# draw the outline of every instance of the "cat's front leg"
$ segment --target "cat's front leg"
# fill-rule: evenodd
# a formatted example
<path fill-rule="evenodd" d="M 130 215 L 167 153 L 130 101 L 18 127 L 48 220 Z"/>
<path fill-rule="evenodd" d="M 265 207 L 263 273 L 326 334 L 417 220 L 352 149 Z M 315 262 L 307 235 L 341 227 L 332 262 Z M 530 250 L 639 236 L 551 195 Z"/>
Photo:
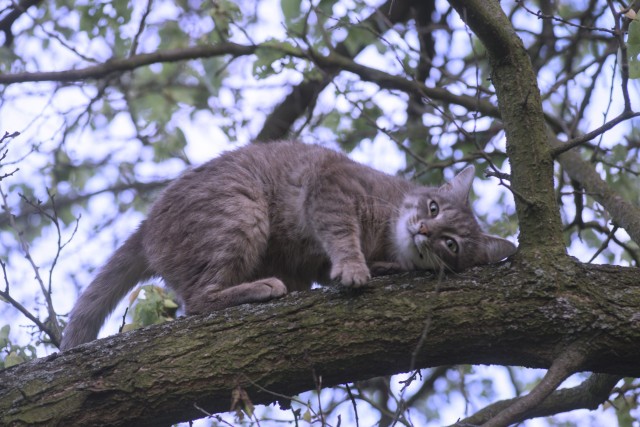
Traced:
<path fill-rule="evenodd" d="M 371 276 L 370 272 L 360 246 L 360 240 L 357 225 L 353 224 L 337 224 L 333 227 L 328 227 L 325 233 L 323 233 L 323 244 L 331 261 L 330 279 L 335 280 L 339 280 L 342 285 L 348 286 L 359 287 L 365 284 L 370 280 Z"/>
<path fill-rule="evenodd" d="M 369 281 L 370 274 L 361 245 L 361 226 L 358 209 L 358 205 L 362 196 L 357 193 L 352 182 L 344 179 L 344 173 L 331 170 L 331 165 L 327 165 L 327 169 L 323 171 L 323 175 L 319 176 L 309 192 L 307 199 L 305 220 L 309 227 L 325 251 L 331 262 L 330 279 L 339 281 L 346 286 L 360 287 Z"/>

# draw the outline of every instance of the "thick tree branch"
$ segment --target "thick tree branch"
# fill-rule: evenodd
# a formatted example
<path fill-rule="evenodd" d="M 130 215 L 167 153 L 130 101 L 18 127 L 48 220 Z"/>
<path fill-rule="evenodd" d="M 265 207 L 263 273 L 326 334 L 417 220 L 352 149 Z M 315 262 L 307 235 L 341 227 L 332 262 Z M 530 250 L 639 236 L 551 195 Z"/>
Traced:
<path fill-rule="evenodd" d="M 637 285 L 637 268 L 576 265 L 547 270 L 497 266 L 478 268 L 441 280 L 429 274 L 407 274 L 373 279 L 372 288 L 359 292 L 333 288 L 292 294 L 277 302 L 237 307 L 207 316 L 194 316 L 98 341 L 40 360 L 0 371 L 0 425 L 161 425 L 203 416 L 195 405 L 211 413 L 229 410 L 232 389 L 241 386 L 256 404 L 278 400 L 261 388 L 287 396 L 315 388 L 314 374 L 322 376 L 323 387 L 409 370 L 414 352 L 416 368 L 466 363 L 515 365 L 546 368 L 573 342 L 585 343 L 583 370 L 640 377 L 640 322 L 637 315 L 640 304 L 640 290 Z M 431 318 L 429 333 L 421 342 L 426 318 Z"/>
<path fill-rule="evenodd" d="M 551 259 L 560 259 L 565 252 L 560 216 L 553 189 L 553 160 L 547 140 L 545 120 L 536 75 L 524 46 L 498 1 L 469 0 L 450 0 L 449 2 L 486 47 L 491 68 L 492 82 L 495 88 L 507 139 L 507 151 L 511 164 L 511 182 L 516 195 L 516 208 L 520 227 L 519 252 L 521 256 L 538 257 L 541 251 L 547 252 Z"/>

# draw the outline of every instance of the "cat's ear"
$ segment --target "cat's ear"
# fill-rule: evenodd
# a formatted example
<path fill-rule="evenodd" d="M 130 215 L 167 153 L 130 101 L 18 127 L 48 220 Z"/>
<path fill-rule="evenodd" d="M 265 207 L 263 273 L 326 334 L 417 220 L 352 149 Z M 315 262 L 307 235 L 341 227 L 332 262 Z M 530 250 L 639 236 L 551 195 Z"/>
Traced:
<path fill-rule="evenodd" d="M 480 249 L 484 252 L 484 263 L 495 263 L 514 254 L 518 248 L 513 243 L 508 240 L 487 234 L 484 234 L 482 240 L 482 244 Z"/>
<path fill-rule="evenodd" d="M 448 192 L 453 199 L 462 203 L 466 203 L 467 202 L 475 174 L 475 167 L 472 165 L 466 168 L 456 175 L 451 182 L 444 184 L 439 189 Z"/>

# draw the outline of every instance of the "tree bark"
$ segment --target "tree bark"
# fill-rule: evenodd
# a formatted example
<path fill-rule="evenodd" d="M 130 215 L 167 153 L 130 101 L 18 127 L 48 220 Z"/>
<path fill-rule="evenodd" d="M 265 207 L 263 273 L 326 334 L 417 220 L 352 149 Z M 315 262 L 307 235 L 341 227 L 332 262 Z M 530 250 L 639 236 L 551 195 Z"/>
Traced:
<path fill-rule="evenodd" d="M 554 196 L 553 165 L 537 78 L 530 59 L 522 41 L 497 0 L 450 0 L 449 2 L 486 47 L 491 69 L 491 80 L 495 89 L 507 140 L 507 152 L 511 165 L 511 184 L 514 190 L 520 232 L 519 237 L 519 257 L 538 257 L 537 253 L 545 252 L 547 260 L 560 258 L 567 252 L 562 236 L 562 226 L 558 207 Z"/>
<path fill-rule="evenodd" d="M 429 273 L 410 273 L 373 279 L 371 287 L 358 291 L 338 287 L 291 294 L 278 301 L 232 308 L 209 315 L 189 317 L 100 340 L 0 372 L 0 424 L 12 426 L 32 425 L 165 425 L 204 416 L 197 406 L 211 413 L 230 410 L 232 390 L 240 385 L 254 403 L 271 403 L 279 398 L 271 392 L 289 396 L 320 386 L 327 386 L 445 364 L 496 364 L 546 368 L 569 346 L 584 353 L 583 370 L 625 376 L 640 376 L 640 273 L 632 268 L 571 264 L 548 270 L 505 264 L 478 268 L 440 279 Z"/>

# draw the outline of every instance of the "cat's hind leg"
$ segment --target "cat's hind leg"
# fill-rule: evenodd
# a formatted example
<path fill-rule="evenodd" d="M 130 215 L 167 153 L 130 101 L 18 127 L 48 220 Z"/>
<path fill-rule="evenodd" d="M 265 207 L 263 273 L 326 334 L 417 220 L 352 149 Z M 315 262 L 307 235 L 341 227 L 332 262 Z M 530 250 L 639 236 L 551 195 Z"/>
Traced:
<path fill-rule="evenodd" d="M 205 313 L 230 307 L 246 303 L 263 302 L 284 296 L 287 292 L 287 288 L 282 281 L 274 277 L 271 277 L 224 288 L 218 285 L 210 285 L 203 288 L 201 293 L 192 295 L 184 302 L 187 314 L 192 314 Z"/>
<path fill-rule="evenodd" d="M 187 212 L 191 224 L 187 238 L 176 233 L 172 240 L 177 242 L 181 247 L 173 247 L 158 264 L 164 269 L 161 273 L 165 280 L 181 296 L 186 314 L 206 313 L 245 303 L 266 301 L 286 294 L 287 289 L 281 280 L 266 274 L 261 274 L 271 232 L 269 208 L 269 200 L 259 186 L 251 181 L 251 176 L 241 181 L 235 181 L 210 189 L 220 201 L 207 204 L 206 215 Z"/>

